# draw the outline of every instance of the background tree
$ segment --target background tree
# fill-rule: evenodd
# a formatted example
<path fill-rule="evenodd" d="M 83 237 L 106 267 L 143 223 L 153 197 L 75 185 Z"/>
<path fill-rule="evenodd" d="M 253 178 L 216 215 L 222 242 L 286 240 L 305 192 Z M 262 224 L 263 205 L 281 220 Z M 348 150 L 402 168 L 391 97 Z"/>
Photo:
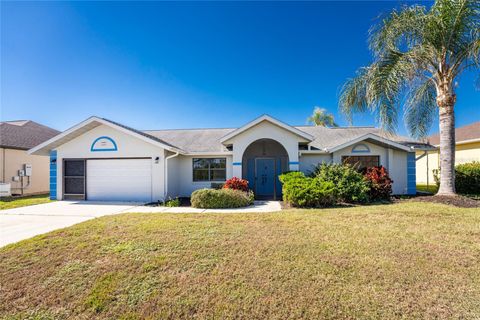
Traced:
<path fill-rule="evenodd" d="M 392 12 L 370 31 L 369 43 L 374 59 L 372 64 L 357 71 L 356 77 L 347 80 L 341 91 L 339 104 L 341 109 L 350 119 L 353 112 L 371 111 L 377 114 L 379 121 L 386 130 L 394 131 L 397 123 L 397 115 L 403 102 L 405 123 L 411 135 L 415 137 L 421 137 L 427 134 L 437 113 L 439 114 L 441 183 L 438 194 L 451 195 L 455 194 L 455 130 L 454 107 L 456 102 L 455 85 L 461 73 L 470 67 L 478 70 L 480 61 L 480 0 L 437 0 L 430 9 L 417 5 L 409 6 Z"/>
<path fill-rule="evenodd" d="M 334 117 L 332 114 L 328 113 L 326 109 L 317 107 L 315 107 L 311 117 L 307 118 L 308 122 L 315 125 L 315 126 L 332 127 L 338 127 L 338 126 L 334 121 Z"/>

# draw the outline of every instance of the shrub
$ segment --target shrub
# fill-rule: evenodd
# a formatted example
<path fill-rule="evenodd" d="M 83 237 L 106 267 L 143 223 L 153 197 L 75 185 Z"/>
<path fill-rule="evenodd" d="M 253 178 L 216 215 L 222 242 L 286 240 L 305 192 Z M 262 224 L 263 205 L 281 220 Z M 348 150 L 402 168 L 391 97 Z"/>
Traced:
<path fill-rule="evenodd" d="M 246 192 L 238 190 L 230 189 L 200 189 L 193 192 L 191 196 L 191 203 L 192 207 L 209 209 L 230 208 L 246 207 L 247 206 L 253 204 L 254 197 L 252 192 Z"/>
<path fill-rule="evenodd" d="M 476 194 L 480 193 L 480 162 L 475 161 L 470 163 L 460 164 L 455 167 L 455 185 L 457 193 L 472 194 Z"/>
<path fill-rule="evenodd" d="M 348 203 L 357 202 L 364 202 L 368 200 L 368 195 L 369 187 L 362 174 L 358 172 L 351 165 L 333 164 L 319 164 L 315 169 L 311 175 L 312 177 L 316 177 L 324 182 L 332 182 L 336 189 L 338 200 Z"/>
<path fill-rule="evenodd" d="M 280 180 L 283 185 L 283 200 L 293 206 L 298 207 L 322 207 L 332 205 L 336 203 L 336 192 L 334 184 L 331 182 L 324 182 L 317 178 L 307 177 L 302 172 L 292 172 L 280 175 Z"/>
<path fill-rule="evenodd" d="M 283 174 L 279 176 L 279 179 L 282 184 L 285 184 L 292 180 L 301 178 L 305 178 L 305 174 L 303 172 L 297 171 L 288 171 L 290 172 L 283 173 Z"/>
<path fill-rule="evenodd" d="M 164 206 L 169 207 L 179 207 L 181 204 L 181 202 L 179 198 L 177 196 L 175 199 L 169 198 L 170 199 L 164 202 Z"/>
<path fill-rule="evenodd" d="M 369 191 L 368 195 L 370 201 L 389 200 L 392 192 L 392 186 L 393 180 L 389 176 L 388 172 L 382 165 L 377 167 L 370 167 L 366 169 L 364 176 L 369 186 Z"/>
<path fill-rule="evenodd" d="M 224 185 L 223 188 L 227 189 L 240 190 L 245 192 L 249 190 L 248 183 L 248 181 L 244 179 L 236 178 L 238 177 L 234 177 L 232 178 L 227 180 Z"/>

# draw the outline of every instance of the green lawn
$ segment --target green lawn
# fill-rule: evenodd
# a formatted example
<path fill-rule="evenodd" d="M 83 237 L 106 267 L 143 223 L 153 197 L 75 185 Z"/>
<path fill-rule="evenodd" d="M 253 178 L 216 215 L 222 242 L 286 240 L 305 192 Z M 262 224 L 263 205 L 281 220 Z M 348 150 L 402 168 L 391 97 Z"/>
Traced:
<path fill-rule="evenodd" d="M 15 244 L 0 249 L 0 318 L 13 319 L 179 319 L 425 319 L 479 319 L 480 314 L 480 213 L 478 209 L 461 209 L 440 204 L 403 202 L 395 204 L 318 210 L 288 210 L 276 213 L 244 214 L 124 214 L 99 218 Z"/>
<path fill-rule="evenodd" d="M 430 185 L 422 184 L 417 184 L 416 189 L 420 192 L 428 192 L 434 194 L 438 191 L 438 187 L 434 184 L 428 184 Z"/>
<path fill-rule="evenodd" d="M 51 201 L 48 194 L 40 194 L 42 195 L 37 195 L 21 197 L 6 197 L 0 198 L 0 210 L 8 209 L 26 206 L 38 204 L 47 203 Z"/>
<path fill-rule="evenodd" d="M 427 186 L 426 184 L 417 184 L 416 189 L 417 187 L 417 191 L 424 192 L 428 192 L 434 194 L 436 194 L 438 190 L 438 188 L 435 184 L 431 184 Z M 480 194 L 476 193 L 478 194 L 460 194 L 463 196 L 476 200 L 480 200 Z"/>

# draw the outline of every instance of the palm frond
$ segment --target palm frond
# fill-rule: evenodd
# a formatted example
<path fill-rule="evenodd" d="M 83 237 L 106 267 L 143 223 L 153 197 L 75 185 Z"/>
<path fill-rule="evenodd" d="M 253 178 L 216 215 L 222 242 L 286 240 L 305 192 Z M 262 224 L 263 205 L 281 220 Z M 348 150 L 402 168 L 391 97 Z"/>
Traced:
<path fill-rule="evenodd" d="M 432 81 L 424 81 L 423 83 L 415 87 L 407 93 L 406 103 L 405 101 L 404 120 L 405 124 L 408 129 L 410 134 L 415 137 L 418 138 L 426 136 L 431 127 L 437 111 L 436 100 L 436 92 L 435 87 Z"/>
<path fill-rule="evenodd" d="M 374 112 L 383 128 L 393 132 L 397 122 L 398 110 L 402 110 L 401 101 L 406 101 L 404 120 L 412 135 L 419 136 L 426 134 L 436 111 L 436 98 L 440 90 L 447 90 L 447 94 L 454 95 L 454 83 L 457 76 L 467 68 L 480 68 L 480 0 L 436 0 L 430 9 L 418 5 L 406 6 L 392 12 L 371 29 L 369 40 L 374 61 L 369 65 L 360 69 L 354 78 L 348 79 L 340 90 L 339 105 L 340 109 L 351 122 L 353 113 L 369 111 Z"/>
<path fill-rule="evenodd" d="M 370 34 L 369 38 L 370 48 L 375 56 L 380 56 L 388 50 L 399 50 L 400 47 L 405 46 L 409 47 L 418 44 L 421 40 L 423 28 L 428 18 L 426 8 L 423 6 L 415 5 L 408 7 L 403 7 L 400 11 L 394 10 L 380 23 L 373 26 L 370 30 Z"/>

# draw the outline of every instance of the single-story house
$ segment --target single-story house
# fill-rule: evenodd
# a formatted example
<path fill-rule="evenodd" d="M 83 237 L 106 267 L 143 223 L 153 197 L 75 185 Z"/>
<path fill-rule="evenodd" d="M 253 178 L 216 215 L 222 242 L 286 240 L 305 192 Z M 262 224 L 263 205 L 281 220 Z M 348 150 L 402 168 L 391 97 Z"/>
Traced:
<path fill-rule="evenodd" d="M 59 134 L 60 132 L 51 128 L 29 120 L 18 120 L 16 121 L 10 121 L 0 122 L 0 160 L 1 182 L 2 186 L 0 195 L 24 195 L 45 193 L 49 193 L 49 157 L 44 155 L 32 155 L 27 152 L 29 149 Z"/>
<path fill-rule="evenodd" d="M 170 197 L 188 197 L 195 189 L 206 188 L 235 176 L 247 179 L 258 198 L 280 198 L 281 186 L 277 178 L 279 174 L 291 170 L 310 171 L 319 163 L 339 163 L 344 162 L 357 163 L 361 166 L 383 165 L 388 169 L 393 180 L 393 194 L 412 194 L 416 193 L 415 168 L 415 148 L 411 146 L 418 143 L 403 137 L 384 135 L 380 129 L 369 127 L 329 128 L 314 126 L 292 126 L 264 114 L 239 128 L 219 129 L 154 130 L 140 131 L 104 118 L 91 117 L 29 151 L 35 155 L 50 155 L 50 185 L 51 197 L 57 199 L 113 200 L 157 201 Z"/>
<path fill-rule="evenodd" d="M 477 122 L 461 127 L 455 129 L 455 165 L 476 161 L 480 161 L 480 122 Z M 440 141 L 439 134 L 438 134 L 427 137 L 427 142 L 435 147 L 431 151 L 423 150 L 419 150 L 416 155 L 417 159 L 417 183 L 434 184 L 433 171 L 439 168 L 439 147 Z"/>

